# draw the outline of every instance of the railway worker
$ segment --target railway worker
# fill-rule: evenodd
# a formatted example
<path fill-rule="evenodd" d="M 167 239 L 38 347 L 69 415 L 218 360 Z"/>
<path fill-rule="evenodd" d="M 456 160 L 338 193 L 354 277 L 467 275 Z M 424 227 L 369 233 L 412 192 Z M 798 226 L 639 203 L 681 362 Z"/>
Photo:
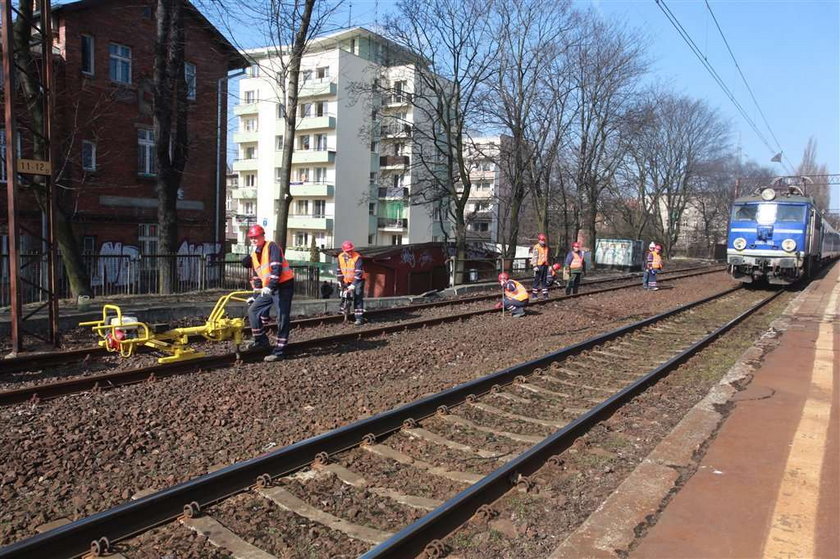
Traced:
<path fill-rule="evenodd" d="M 561 282 L 562 278 L 562 265 L 559 263 L 555 263 L 549 268 L 548 277 L 548 285 L 550 286 L 555 284 L 559 286 Z"/>
<path fill-rule="evenodd" d="M 650 268 L 649 264 L 652 260 L 652 255 L 655 249 L 656 245 L 652 240 L 645 255 L 645 260 L 643 264 L 643 289 L 648 290 L 649 288 Z"/>
<path fill-rule="evenodd" d="M 569 272 L 569 278 L 566 283 L 565 294 L 568 295 L 578 293 L 581 278 L 585 273 L 586 266 L 583 253 L 579 242 L 572 243 L 572 249 L 567 255 L 565 259 L 564 266 Z"/>
<path fill-rule="evenodd" d="M 291 306 L 294 288 L 294 273 L 285 258 L 282 249 L 272 241 L 266 241 L 264 228 L 255 224 L 248 231 L 247 235 L 254 250 L 251 255 L 250 267 L 254 270 L 260 281 L 258 295 L 248 309 L 249 320 L 253 338 L 253 347 L 269 347 L 270 343 L 261 318 L 272 307 L 276 308 L 277 322 L 277 334 L 276 343 L 271 353 L 263 359 L 268 362 L 276 361 L 282 358 L 289 339 Z"/>
<path fill-rule="evenodd" d="M 342 243 L 342 251 L 338 256 L 338 268 L 335 276 L 339 279 L 339 286 L 340 292 L 348 293 L 348 290 L 352 294 L 354 310 L 355 324 L 360 325 L 364 324 L 364 302 L 363 298 L 364 286 L 364 275 L 361 257 L 359 253 L 355 251 L 355 246 L 351 241 L 347 240 Z M 340 311 L 344 312 L 344 307 L 346 299 L 342 299 Z"/>
<path fill-rule="evenodd" d="M 662 245 L 656 244 L 650 253 L 648 259 L 648 264 L 649 268 L 648 271 L 649 275 L 648 284 L 648 289 L 653 291 L 658 290 L 656 278 L 658 273 L 662 271 L 663 267 L 661 252 L 662 254 Z"/>
<path fill-rule="evenodd" d="M 512 317 L 519 318 L 525 316 L 525 308 L 528 304 L 529 298 L 528 290 L 518 281 L 510 279 L 509 273 L 503 272 L 498 275 L 499 282 L 504 291 L 502 305 L 504 309 L 510 312 Z"/>
<path fill-rule="evenodd" d="M 547 244 L 547 236 L 541 232 L 537 237 L 538 242 L 531 248 L 531 262 L 534 272 L 534 280 L 532 288 L 532 295 L 535 299 L 540 293 L 543 299 L 548 299 L 549 251 Z"/>

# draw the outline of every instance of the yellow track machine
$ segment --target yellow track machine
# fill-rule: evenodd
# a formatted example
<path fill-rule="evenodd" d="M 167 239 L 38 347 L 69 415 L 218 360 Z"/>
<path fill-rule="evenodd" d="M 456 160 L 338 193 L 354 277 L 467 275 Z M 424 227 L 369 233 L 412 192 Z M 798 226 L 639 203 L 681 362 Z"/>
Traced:
<path fill-rule="evenodd" d="M 103 305 L 102 320 L 79 323 L 82 326 L 89 326 L 101 338 L 97 344 L 110 352 L 119 352 L 122 357 L 131 357 L 138 346 L 147 346 L 167 355 L 158 359 L 158 363 L 170 363 L 202 357 L 206 354 L 189 347 L 189 335 L 200 335 L 210 341 L 232 341 L 237 351 L 242 342 L 245 323 L 244 318 L 229 318 L 224 310 L 230 301 L 244 302 L 254 295 L 253 291 L 236 291 L 224 295 L 219 299 L 204 325 L 191 327 L 171 328 L 166 324 L 156 324 L 150 325 L 139 321 L 134 317 L 124 316 L 119 306 L 111 304 Z"/>

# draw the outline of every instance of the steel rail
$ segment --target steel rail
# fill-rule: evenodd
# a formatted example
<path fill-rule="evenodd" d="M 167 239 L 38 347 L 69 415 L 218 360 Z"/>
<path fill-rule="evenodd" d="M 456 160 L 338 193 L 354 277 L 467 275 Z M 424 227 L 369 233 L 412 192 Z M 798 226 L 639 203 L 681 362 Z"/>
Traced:
<path fill-rule="evenodd" d="M 74 378 L 16 389 L 0 391 L 0 407 L 31 401 L 35 402 L 93 390 L 106 390 L 138 383 L 153 381 L 172 376 L 188 374 L 231 366 L 238 360 L 245 362 L 256 362 L 269 352 L 268 348 L 201 357 L 189 360 Z M 491 308 L 465 312 L 457 314 L 410 321 L 327 336 L 291 343 L 287 347 L 287 352 L 291 354 L 309 348 L 318 348 L 353 340 L 376 337 L 381 335 L 457 321 L 499 311 Z M 567 296 L 561 299 L 534 301 L 529 306 L 538 305 L 624 289 L 628 286 L 618 286 L 598 289 Z M 499 295 L 493 295 L 488 298 L 497 299 Z"/>
<path fill-rule="evenodd" d="M 404 558 L 418 554 L 434 541 L 444 537 L 469 520 L 481 506 L 496 501 L 511 489 L 519 477 L 533 474 L 551 458 L 568 448 L 594 425 L 607 418 L 618 409 L 668 373 L 679 366 L 735 326 L 780 295 L 783 291 L 779 290 L 695 343 L 669 360 L 607 399 L 541 442 L 491 473 L 480 481 L 466 489 L 363 555 L 362 559 Z"/>
<path fill-rule="evenodd" d="M 289 474 L 309 465 L 322 453 L 329 455 L 369 442 L 400 429 L 407 420 L 420 420 L 462 403 L 471 397 L 490 392 L 494 386 L 512 383 L 517 377 L 547 366 L 552 362 L 572 355 L 739 290 L 739 286 L 577 343 L 532 360 L 453 387 L 439 393 L 307 439 L 258 457 L 216 471 L 35 536 L 0 549 L 0 559 L 17 558 L 76 557 L 88 551 L 93 543 L 104 537 L 113 542 L 135 535 L 177 518 L 191 508 L 203 509 L 226 498 L 277 477 Z M 408 541 L 416 541 L 420 534 L 424 534 L 436 523 L 420 522 L 423 529 Z M 444 518 L 453 518 L 447 506 Z M 398 534 L 405 538 L 408 528 Z M 415 534 L 414 524 L 410 534 Z M 459 507 L 452 510 L 467 510 Z"/>
<path fill-rule="evenodd" d="M 64 351 L 31 354 L 0 360 L 0 375 L 28 371 L 41 367 L 64 365 L 83 360 L 89 356 L 106 356 L 110 353 L 100 346 L 89 346 L 89 347 Z M 377 316 L 400 313 L 406 313 L 430 308 L 452 306 L 499 298 L 497 294 L 492 294 L 426 303 L 413 304 L 366 311 L 365 316 Z M 342 322 L 344 317 L 336 315 L 327 315 L 318 317 L 303 318 L 292 320 L 291 326 L 295 328 Z M 638 274 L 612 278 L 603 278 L 582 283 L 582 286 L 634 279 Z M 718 272 L 723 268 L 710 270 L 705 266 L 702 271 L 666 278 L 662 282 Z M 604 292 L 604 290 L 594 290 L 574 295 L 565 296 L 570 298 L 587 294 Z M 189 338 L 191 343 L 204 341 L 203 337 L 194 335 Z M 608 290 L 621 289 L 633 286 L 620 286 Z M 139 348 L 144 352 L 153 350 L 143 348 Z M 701 268 L 689 268 L 695 270 Z"/>

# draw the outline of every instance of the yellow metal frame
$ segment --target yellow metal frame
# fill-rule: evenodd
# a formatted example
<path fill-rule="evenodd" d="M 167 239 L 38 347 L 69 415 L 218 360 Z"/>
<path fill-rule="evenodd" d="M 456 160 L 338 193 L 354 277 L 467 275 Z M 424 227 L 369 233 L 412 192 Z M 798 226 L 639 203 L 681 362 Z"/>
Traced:
<path fill-rule="evenodd" d="M 200 335 L 210 341 L 231 341 L 237 347 L 243 342 L 244 318 L 231 318 L 226 315 L 226 307 L 231 301 L 246 302 L 248 298 L 253 296 L 253 291 L 234 291 L 223 296 L 218 300 L 204 325 L 192 327 L 174 328 L 161 333 L 154 333 L 147 323 L 139 322 L 123 322 L 123 315 L 119 306 L 111 304 L 103 304 L 102 319 L 97 321 L 81 322 L 79 326 L 89 326 L 101 338 L 97 344 L 110 352 L 118 352 L 123 357 L 131 357 L 138 346 L 146 346 L 166 354 L 158 359 L 158 363 L 168 363 L 203 357 L 204 353 L 188 347 L 190 335 Z M 123 333 L 130 332 L 137 335 L 117 339 L 118 329 Z"/>

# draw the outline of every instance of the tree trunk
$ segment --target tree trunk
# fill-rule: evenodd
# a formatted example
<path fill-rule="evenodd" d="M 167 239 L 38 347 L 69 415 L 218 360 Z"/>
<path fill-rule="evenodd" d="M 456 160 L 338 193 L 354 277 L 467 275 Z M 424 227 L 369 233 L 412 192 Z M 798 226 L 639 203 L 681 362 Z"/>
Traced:
<path fill-rule="evenodd" d="M 301 16 L 300 25 L 296 33 L 289 60 L 288 82 L 286 94 L 284 141 L 282 159 L 282 170 L 279 183 L 279 199 L 275 224 L 274 241 L 285 250 L 287 243 L 287 223 L 292 197 L 290 193 L 291 164 L 294 147 L 299 91 L 299 76 L 301 60 L 304 52 L 315 0 L 305 0 L 304 10 Z"/>

